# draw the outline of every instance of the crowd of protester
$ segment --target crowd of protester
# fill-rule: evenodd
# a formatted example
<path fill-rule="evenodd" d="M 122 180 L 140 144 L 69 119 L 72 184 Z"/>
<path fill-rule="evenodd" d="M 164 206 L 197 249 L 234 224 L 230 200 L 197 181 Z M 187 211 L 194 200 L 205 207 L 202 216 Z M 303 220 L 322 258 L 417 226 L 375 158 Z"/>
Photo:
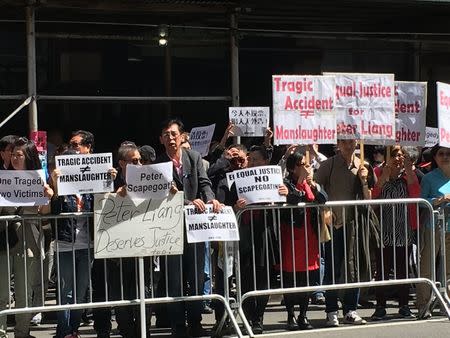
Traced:
<path fill-rule="evenodd" d="M 333 154 L 327 158 L 316 145 L 305 146 L 295 145 L 273 147 L 270 127 L 263 138 L 251 144 L 233 143 L 233 124 L 229 125 L 220 141 L 212 143 L 209 155 L 205 157 L 190 149 L 189 136 L 180 120 L 171 118 L 162 124 L 160 138 L 164 150 L 158 154 L 151 145 L 138 146 L 132 141 L 123 141 L 116 153 L 117 168 L 110 168 L 109 172 L 114 180 L 114 191 L 122 196 L 126 195 L 126 172 L 128 164 L 140 165 L 165 162 L 173 162 L 172 192 L 184 191 L 185 204 L 192 204 L 201 212 L 209 202 L 216 212 L 224 205 L 232 206 L 236 212 L 243 211 L 239 225 L 239 280 L 241 293 L 278 287 L 288 288 L 283 297 L 287 315 L 286 328 L 290 330 L 308 330 L 314 328 L 307 316 L 309 302 L 325 306 L 326 326 L 340 326 L 338 301 L 342 303 L 343 323 L 361 326 L 367 322 L 356 312 L 360 299 L 360 288 L 296 293 L 295 287 L 347 283 L 375 280 L 402 279 L 417 276 L 431 278 L 434 267 L 430 266 L 432 255 L 437 261 L 441 249 L 445 250 L 447 278 L 450 272 L 450 232 L 446 234 L 445 247 L 441 247 L 440 231 L 433 231 L 427 213 L 413 205 L 399 207 L 392 204 L 380 208 L 352 207 L 325 209 L 322 214 L 311 208 L 292 208 L 277 215 L 263 210 L 245 211 L 247 200 L 238 197 L 236 186 L 228 184 L 226 174 L 236 170 L 272 164 L 282 166 L 284 179 L 277 192 L 292 206 L 302 203 L 322 204 L 328 201 L 417 198 L 421 196 L 438 209 L 450 201 L 450 149 L 437 145 L 427 150 L 399 145 L 373 148 L 373 161 L 359 159 L 356 140 L 339 140 Z M 137 298 L 138 289 L 136 258 L 95 260 L 92 249 L 93 223 L 91 217 L 73 216 L 56 222 L 48 220 L 34 221 L 2 221 L 0 233 L 0 307 L 5 310 L 9 303 L 13 284 L 15 307 L 43 306 L 50 279 L 56 281 L 59 304 L 94 302 Z M 233 278 L 223 266 L 224 242 L 188 244 L 185 235 L 183 255 L 151 257 L 145 259 L 146 293 L 148 297 L 175 297 L 187 295 L 225 294 L 225 284 L 233 285 Z M 48 163 L 48 180 L 44 194 L 52 201 L 49 205 L 38 207 L 0 207 L 1 215 L 40 215 L 94 211 L 94 196 L 90 194 L 59 196 L 57 178 L 60 173 L 54 166 L 54 155 L 90 154 L 94 152 L 94 135 L 88 131 L 78 130 L 73 132 L 67 144 L 58 144 Z M 223 303 L 205 301 L 173 302 L 147 308 L 149 319 L 154 312 L 157 317 L 156 325 L 170 327 L 174 337 L 196 337 L 208 335 L 202 325 L 202 313 L 214 313 L 218 325 L 225 313 Z M 0 139 L 1 170 L 33 170 L 42 169 L 36 146 L 24 137 L 9 135 Z M 431 288 L 424 284 L 416 284 L 416 314 L 410 308 L 410 284 L 397 287 L 399 316 L 410 319 L 431 317 L 429 306 Z M 119 306 L 113 309 L 119 332 L 124 337 L 139 337 L 143 324 L 150 334 L 150 321 L 140 324 L 138 307 L 134 306 Z M 241 306 L 254 334 L 264 333 L 263 319 L 270 296 L 248 297 Z M 77 309 L 57 312 L 56 338 L 76 338 L 85 311 Z M 98 337 L 105 338 L 111 335 L 112 309 L 107 307 L 93 308 L 93 325 Z M 31 314 L 15 314 L 14 337 L 30 337 L 30 324 L 37 321 Z M 387 289 L 377 287 L 375 291 L 376 306 L 371 320 L 386 320 Z M 7 316 L 0 316 L 0 337 L 7 337 Z M 231 324 L 226 320 L 223 326 L 216 325 L 213 331 L 219 336 L 226 333 Z M 436 238 L 433 248 L 431 239 L 434 234 Z M 420 266 L 407 268 L 411 263 Z M 223 283 L 226 275 L 230 283 Z"/>

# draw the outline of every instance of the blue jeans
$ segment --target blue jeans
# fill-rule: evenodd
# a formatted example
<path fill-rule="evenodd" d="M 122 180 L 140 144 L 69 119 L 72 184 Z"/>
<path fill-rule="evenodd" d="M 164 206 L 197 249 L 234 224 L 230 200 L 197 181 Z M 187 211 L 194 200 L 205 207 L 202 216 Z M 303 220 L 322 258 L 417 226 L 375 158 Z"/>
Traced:
<path fill-rule="evenodd" d="M 333 230 L 333 240 L 325 243 L 325 265 L 324 284 L 329 285 L 333 284 L 333 267 L 332 242 L 333 242 L 334 256 L 334 284 L 345 283 L 345 278 L 342 265 L 345 264 L 344 259 L 344 233 L 343 227 Z M 346 289 L 342 291 L 343 295 L 342 301 L 344 315 L 349 311 L 356 311 L 359 297 L 359 289 Z M 325 292 L 326 304 L 326 313 L 337 311 L 339 310 L 338 301 L 338 290 L 329 290 Z"/>
<path fill-rule="evenodd" d="M 74 275 L 73 270 L 75 263 L 76 287 L 76 303 L 84 303 L 86 294 L 89 284 L 89 271 L 91 264 L 89 261 L 88 249 L 83 249 L 74 251 L 75 260 L 73 261 L 73 251 L 59 252 L 59 278 L 61 297 L 61 304 L 74 304 Z M 57 312 L 57 319 L 58 321 L 56 333 L 56 338 L 63 338 L 67 335 L 77 332 L 80 325 L 82 312 L 84 310 L 65 310 Z M 90 257 L 92 261 L 93 256 L 91 251 Z"/>
<path fill-rule="evenodd" d="M 211 277 L 210 266 L 211 262 L 210 249 L 210 244 L 209 242 L 205 242 L 205 264 L 204 271 L 205 275 L 204 290 L 203 294 L 206 295 L 210 295 L 211 293 Z M 210 300 L 206 300 L 205 302 L 204 300 L 204 304 L 208 305 L 210 304 Z"/>

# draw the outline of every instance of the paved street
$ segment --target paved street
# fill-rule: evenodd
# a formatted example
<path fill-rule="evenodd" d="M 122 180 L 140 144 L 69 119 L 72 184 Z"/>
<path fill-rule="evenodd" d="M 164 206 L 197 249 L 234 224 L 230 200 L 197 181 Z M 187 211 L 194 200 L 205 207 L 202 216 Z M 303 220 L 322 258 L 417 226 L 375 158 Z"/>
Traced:
<path fill-rule="evenodd" d="M 398 338 L 403 337 L 407 338 L 422 337 L 432 338 L 450 337 L 450 321 L 439 315 L 438 309 L 434 313 L 433 319 L 426 321 L 410 320 L 406 320 L 399 318 L 394 304 L 390 303 L 391 307 L 388 308 L 388 320 L 381 322 L 370 322 L 370 317 L 374 309 L 358 309 L 360 315 L 368 320 L 368 325 L 358 327 L 347 325 L 342 325 L 338 328 L 325 328 L 325 321 L 324 306 L 311 305 L 308 315 L 313 325 L 316 329 L 312 331 L 299 331 L 289 332 L 285 331 L 286 315 L 283 305 L 281 307 L 279 298 L 273 298 L 269 304 L 264 320 L 265 334 L 260 337 L 291 337 L 301 335 L 308 336 L 312 334 L 316 337 L 340 337 L 344 335 L 348 338 L 375 337 L 392 337 Z M 55 333 L 55 321 L 48 323 L 44 323 L 37 327 L 33 327 L 32 334 L 39 338 L 52 337 Z M 84 326 L 80 328 L 80 335 L 85 338 L 92 338 L 96 337 L 95 333 L 92 326 Z M 166 337 L 170 335 L 170 330 L 166 329 L 155 329 L 152 329 L 152 336 L 157 337 Z M 214 315 L 204 315 L 204 320 L 205 328 L 210 330 L 214 322 Z M 120 337 L 115 331 L 112 337 Z M 113 326 L 116 326 L 114 321 Z M 154 324 L 154 317 L 152 321 Z"/>

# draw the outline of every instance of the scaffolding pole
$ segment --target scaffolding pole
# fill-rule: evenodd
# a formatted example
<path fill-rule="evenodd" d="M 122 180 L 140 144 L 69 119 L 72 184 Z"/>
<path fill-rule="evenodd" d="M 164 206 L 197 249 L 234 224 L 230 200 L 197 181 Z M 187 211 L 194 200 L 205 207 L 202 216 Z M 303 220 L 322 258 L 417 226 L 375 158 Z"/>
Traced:
<path fill-rule="evenodd" d="M 238 38 L 238 27 L 236 18 L 236 14 L 231 14 L 230 21 L 231 30 L 230 33 L 230 43 L 231 65 L 232 101 L 232 106 L 237 108 L 240 104 L 239 87 L 239 61 Z M 240 143 L 240 136 L 236 136 L 236 143 Z"/>
<path fill-rule="evenodd" d="M 26 23 L 27 61 L 28 83 L 28 97 L 31 97 L 31 101 L 29 105 L 29 114 L 28 118 L 29 124 L 29 130 L 30 132 L 38 130 L 37 106 L 36 97 L 36 60 L 35 37 L 35 8 L 32 6 L 26 6 Z"/>

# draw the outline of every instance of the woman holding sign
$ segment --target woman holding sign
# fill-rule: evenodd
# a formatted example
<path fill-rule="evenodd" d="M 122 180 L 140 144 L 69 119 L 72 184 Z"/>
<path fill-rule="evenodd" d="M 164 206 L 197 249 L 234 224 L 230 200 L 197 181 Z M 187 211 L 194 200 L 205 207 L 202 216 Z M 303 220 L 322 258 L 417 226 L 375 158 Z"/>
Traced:
<path fill-rule="evenodd" d="M 244 212 L 241 217 L 239 227 L 240 239 L 239 244 L 240 260 L 241 290 L 242 294 L 255 290 L 265 290 L 270 288 L 270 281 L 267 276 L 275 263 L 269 259 L 275 255 L 267 252 L 275 241 L 270 239 L 272 230 L 271 215 L 266 211 L 258 209 Z M 260 296 L 246 299 L 242 305 L 245 315 L 249 320 L 254 334 L 259 334 L 263 333 L 263 317 L 269 296 Z M 270 161 L 270 155 L 265 146 L 252 146 L 249 151 L 248 156 L 248 168 L 267 166 Z M 235 210 L 244 208 L 247 204 L 247 200 L 243 198 L 237 199 L 236 185 L 234 183 L 231 190 L 232 200 L 226 202 L 226 204 L 233 205 Z M 283 196 L 287 195 L 288 191 L 286 187 L 281 184 L 278 188 L 278 193 Z"/>
<path fill-rule="evenodd" d="M 404 270 L 408 265 L 409 255 L 412 251 L 412 246 L 414 238 L 414 232 L 418 227 L 416 205 L 409 204 L 406 211 L 403 206 L 383 205 L 380 210 L 380 216 L 382 220 L 381 235 L 383 243 L 382 249 L 377 250 L 376 267 L 376 280 L 388 280 L 392 269 L 395 269 L 395 279 L 408 279 L 408 272 Z M 420 187 L 417 175 L 413 169 L 413 164 L 402 146 L 389 146 L 390 157 L 382 167 L 377 167 L 374 171 L 378 178 L 371 195 L 374 198 L 389 199 L 418 198 L 420 194 Z M 408 305 L 409 293 L 409 285 L 399 285 L 397 289 L 399 298 L 399 314 L 405 318 L 415 318 Z M 377 287 L 376 292 L 377 307 L 371 318 L 375 320 L 383 320 L 386 316 L 386 292 L 385 288 Z"/>
<path fill-rule="evenodd" d="M 13 261 L 11 275 L 13 272 L 15 279 L 15 304 L 16 308 L 23 308 L 27 306 L 43 306 L 44 300 L 41 295 L 45 293 L 46 275 L 41 269 L 41 260 L 45 259 L 46 246 L 50 244 L 45 233 L 49 231 L 49 227 L 41 224 L 40 220 L 27 220 L 22 222 L 17 230 L 18 243 L 9 251 Z M 38 170 L 42 168 L 37 149 L 33 142 L 21 136 L 15 143 L 12 154 L 11 163 L 14 170 Z M 14 331 L 15 337 L 30 337 L 29 332 L 31 314 L 16 314 L 15 318 L 16 324 Z M 50 206 L 49 204 L 40 206 L 28 206 L 18 208 L 18 214 L 26 216 L 42 215 L 50 213 Z M 50 199 L 53 195 L 53 190 L 46 184 L 44 184 L 44 196 Z M 0 292 L 10 292 L 7 289 Z M 45 282 L 41 286 L 41 280 Z"/>
<path fill-rule="evenodd" d="M 281 223 L 282 262 L 283 280 L 285 288 L 310 285 L 312 281 L 318 280 L 320 267 L 318 230 L 319 220 L 314 209 L 300 208 L 296 208 L 285 214 Z M 313 179 L 313 171 L 304 153 L 298 148 L 286 158 L 286 168 L 289 175 L 284 179 L 284 183 L 288 189 L 287 202 L 293 204 L 308 202 L 325 203 L 327 199 L 327 195 Z M 294 330 L 299 329 L 308 330 L 313 328 L 306 316 L 309 301 L 310 293 L 284 294 L 285 304 L 288 314 L 288 330 Z M 294 307 L 297 303 L 300 307 L 300 315 L 295 319 Z"/>

